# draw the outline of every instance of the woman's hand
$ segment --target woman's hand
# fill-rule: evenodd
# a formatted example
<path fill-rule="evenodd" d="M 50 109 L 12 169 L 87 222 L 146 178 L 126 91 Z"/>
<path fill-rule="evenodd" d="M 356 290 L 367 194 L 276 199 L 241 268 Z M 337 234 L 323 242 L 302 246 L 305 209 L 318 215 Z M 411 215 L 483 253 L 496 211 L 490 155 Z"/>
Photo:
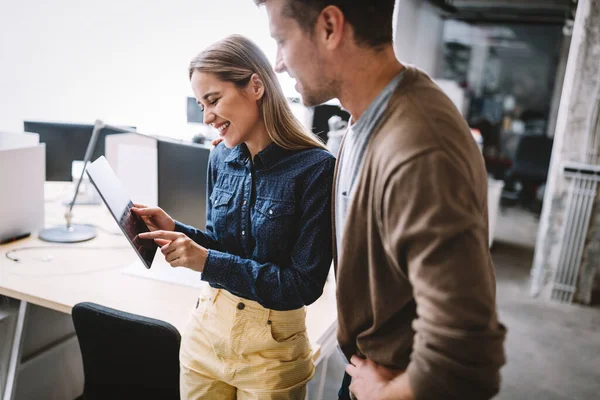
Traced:
<path fill-rule="evenodd" d="M 132 211 L 141 216 L 144 221 L 148 227 L 150 231 L 164 230 L 165 231 L 173 231 L 175 228 L 175 222 L 165 211 L 158 207 L 148 207 L 144 205 L 138 204 L 134 204 Z"/>
<path fill-rule="evenodd" d="M 208 253 L 207 249 L 197 244 L 183 233 L 161 230 L 157 230 L 152 232 L 139 233 L 138 237 L 142 239 L 152 239 L 161 247 L 161 251 L 165 257 L 165 260 L 173 267 L 184 267 L 199 272 L 203 272 Z"/>

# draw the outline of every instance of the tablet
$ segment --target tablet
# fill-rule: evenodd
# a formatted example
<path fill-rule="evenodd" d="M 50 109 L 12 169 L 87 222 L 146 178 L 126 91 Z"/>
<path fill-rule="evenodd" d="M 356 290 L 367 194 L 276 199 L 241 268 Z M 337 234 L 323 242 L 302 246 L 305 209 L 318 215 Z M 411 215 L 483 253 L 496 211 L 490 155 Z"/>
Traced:
<path fill-rule="evenodd" d="M 108 163 L 105 157 L 101 156 L 95 161 L 87 166 L 86 172 L 89 177 L 91 182 L 95 187 L 115 220 L 137 254 L 147 268 L 151 268 L 158 246 L 152 239 L 141 239 L 137 236 L 143 232 L 148 232 L 149 230 L 143 219 L 132 211 L 133 204 L 124 190 L 120 181 Z"/>

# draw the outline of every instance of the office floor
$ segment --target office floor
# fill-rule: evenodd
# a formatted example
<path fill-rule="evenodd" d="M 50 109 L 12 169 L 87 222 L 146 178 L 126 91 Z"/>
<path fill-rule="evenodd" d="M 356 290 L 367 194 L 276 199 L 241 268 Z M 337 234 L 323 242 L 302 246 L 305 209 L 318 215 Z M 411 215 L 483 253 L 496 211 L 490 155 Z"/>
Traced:
<path fill-rule="evenodd" d="M 492 253 L 497 273 L 497 293 L 499 317 L 509 330 L 506 343 L 507 364 L 502 370 L 502 392 L 495 398 L 501 400 L 579 400 L 598 399 L 600 391 L 600 358 L 598 354 L 600 347 L 600 307 L 567 306 L 552 304 L 540 299 L 533 299 L 528 294 L 529 275 L 539 219 L 528 211 L 517 208 L 501 209 Z M 344 367 L 337 357 L 332 357 L 329 363 L 324 399 L 335 399 Z"/>

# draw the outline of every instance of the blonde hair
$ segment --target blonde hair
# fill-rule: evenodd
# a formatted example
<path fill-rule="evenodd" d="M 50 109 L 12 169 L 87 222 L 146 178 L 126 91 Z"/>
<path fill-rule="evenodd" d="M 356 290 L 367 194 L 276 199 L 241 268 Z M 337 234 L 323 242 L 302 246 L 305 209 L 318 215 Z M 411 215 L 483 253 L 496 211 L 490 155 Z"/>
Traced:
<path fill-rule="evenodd" d="M 241 35 L 232 35 L 213 44 L 191 60 L 189 68 L 189 79 L 195 71 L 215 74 L 221 81 L 234 83 L 239 89 L 247 86 L 252 75 L 256 73 L 262 80 L 264 87 L 264 93 L 259 105 L 262 117 L 268 134 L 272 141 L 281 147 L 290 150 L 297 150 L 317 147 L 326 149 L 325 145 L 315 136 L 306 130 L 294 116 L 285 97 L 274 72 L 266 56 L 254 42 Z"/>

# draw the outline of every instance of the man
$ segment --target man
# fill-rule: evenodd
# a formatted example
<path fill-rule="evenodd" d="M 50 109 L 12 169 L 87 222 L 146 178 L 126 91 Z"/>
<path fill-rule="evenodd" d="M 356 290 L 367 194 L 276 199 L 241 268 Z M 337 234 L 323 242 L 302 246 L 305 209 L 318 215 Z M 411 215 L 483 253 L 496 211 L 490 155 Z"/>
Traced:
<path fill-rule="evenodd" d="M 296 88 L 308 107 L 336 97 L 351 114 L 352 121 L 339 154 L 334 193 L 334 238 L 338 309 L 338 343 L 349 362 L 339 398 L 353 396 L 361 399 L 489 399 L 499 391 L 499 369 L 505 363 L 503 347 L 505 329 L 497 320 L 495 297 L 495 275 L 488 247 L 487 198 L 487 176 L 482 158 L 466 123 L 452 103 L 424 72 L 398 62 L 393 51 L 392 36 L 393 0 L 254 0 L 266 6 L 271 34 L 278 46 L 275 69 L 297 79 Z"/>

